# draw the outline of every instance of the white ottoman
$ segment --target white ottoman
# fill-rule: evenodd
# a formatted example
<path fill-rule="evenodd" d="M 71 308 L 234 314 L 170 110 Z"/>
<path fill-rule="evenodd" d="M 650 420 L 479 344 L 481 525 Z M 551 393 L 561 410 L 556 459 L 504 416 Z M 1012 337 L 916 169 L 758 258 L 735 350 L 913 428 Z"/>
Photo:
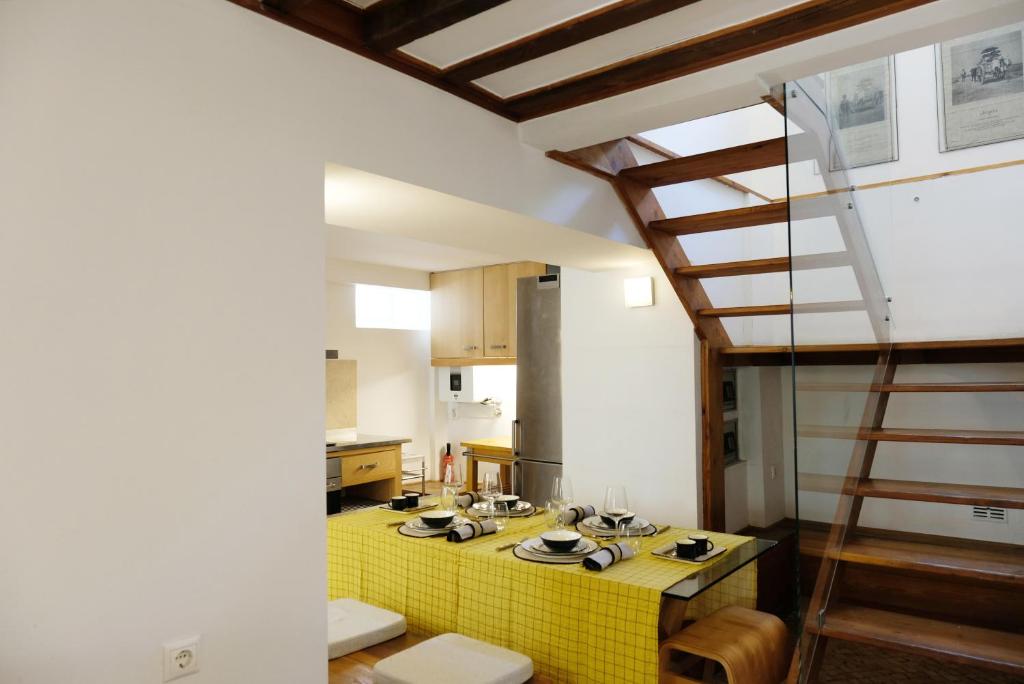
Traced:
<path fill-rule="evenodd" d="M 378 684 L 522 684 L 533 676 L 533 664 L 531 659 L 516 652 L 455 633 L 447 633 L 432 638 L 377 662 L 373 669 L 373 681 Z"/>
<path fill-rule="evenodd" d="M 327 615 L 328 645 L 328 659 L 337 658 L 399 636 L 406 632 L 406 621 L 403 615 L 351 599 L 339 599 L 328 603 Z"/>

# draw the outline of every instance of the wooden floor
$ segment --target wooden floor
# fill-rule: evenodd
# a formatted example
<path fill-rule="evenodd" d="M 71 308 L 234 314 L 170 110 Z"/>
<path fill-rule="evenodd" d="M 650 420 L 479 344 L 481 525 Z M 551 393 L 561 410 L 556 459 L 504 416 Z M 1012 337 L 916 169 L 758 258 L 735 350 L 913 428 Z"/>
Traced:
<path fill-rule="evenodd" d="M 406 634 L 402 636 L 358 652 L 329 661 L 329 669 L 328 684 L 373 684 L 372 669 L 375 663 L 382 659 L 399 652 L 416 644 L 429 637 L 422 635 Z M 553 680 L 536 674 L 529 680 L 529 684 L 552 684 Z"/>

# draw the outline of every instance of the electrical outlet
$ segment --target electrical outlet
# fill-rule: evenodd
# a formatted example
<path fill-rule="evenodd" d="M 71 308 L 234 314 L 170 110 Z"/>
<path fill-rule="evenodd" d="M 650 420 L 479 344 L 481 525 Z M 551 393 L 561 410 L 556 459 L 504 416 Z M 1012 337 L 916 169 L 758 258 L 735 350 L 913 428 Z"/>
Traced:
<path fill-rule="evenodd" d="M 164 643 L 164 683 L 195 673 L 199 671 L 199 635 L 171 643 Z"/>

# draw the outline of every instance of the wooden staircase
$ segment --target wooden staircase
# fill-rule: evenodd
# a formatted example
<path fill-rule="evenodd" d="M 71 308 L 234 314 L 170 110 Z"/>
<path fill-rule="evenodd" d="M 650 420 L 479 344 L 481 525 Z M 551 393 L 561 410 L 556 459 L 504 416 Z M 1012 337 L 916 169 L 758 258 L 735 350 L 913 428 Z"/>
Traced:
<path fill-rule="evenodd" d="M 548 157 L 608 181 L 621 199 L 637 229 L 658 260 L 690 318 L 701 344 L 702 450 L 705 495 L 702 523 L 708 529 L 724 529 L 724 489 L 723 430 L 720 412 L 708 409 L 721 403 L 722 351 L 733 346 L 721 319 L 760 316 L 785 316 L 795 313 L 817 313 L 867 311 L 874 321 L 882 318 L 866 300 L 793 304 L 786 302 L 768 305 L 724 307 L 713 306 L 701 281 L 714 278 L 785 272 L 791 268 L 803 270 L 852 266 L 859 283 L 870 283 L 870 277 L 859 272 L 858 242 L 842 216 L 838 221 L 848 251 L 795 256 L 792 261 L 788 255 L 723 263 L 692 264 L 678 239 L 682 236 L 782 223 L 791 219 L 791 207 L 788 201 L 768 201 L 763 204 L 686 216 L 666 217 L 652 188 L 707 179 L 737 184 L 722 177 L 726 174 L 785 165 L 798 159 L 825 158 L 826 150 L 816 149 L 810 137 L 803 134 L 788 138 L 782 137 L 689 156 L 681 156 L 635 136 L 571 151 L 549 151 Z M 835 215 L 837 204 L 833 197 L 801 206 L 801 217 Z M 634 152 L 635 145 L 663 156 L 663 161 L 640 165 Z M 862 286 L 860 292 L 877 297 L 877 292 Z"/>
<path fill-rule="evenodd" d="M 881 597 L 859 595 L 847 600 L 844 579 L 847 566 L 884 568 L 983 585 L 996 585 L 1017 595 L 1024 590 L 1024 547 L 998 544 L 979 549 L 962 540 L 942 539 L 932 541 L 874 538 L 857 530 L 864 499 L 877 498 L 1024 509 L 1024 488 L 871 478 L 878 444 L 886 441 L 915 443 L 1024 446 L 1024 432 L 1016 431 L 886 428 L 883 424 L 890 394 L 900 392 L 1024 392 L 1020 382 L 978 383 L 895 383 L 896 361 L 887 355 L 877 363 L 875 381 L 852 391 L 870 390 L 862 427 L 798 426 L 799 437 L 857 440 L 846 477 L 799 473 L 798 490 L 838 493 L 836 518 L 820 551 L 821 562 L 807 615 L 805 653 L 810 653 L 807 681 L 815 681 L 829 639 L 848 640 L 1024 676 L 1024 614 L 1011 621 L 1007 630 L 963 624 L 971 616 L 921 615 L 917 611 L 928 612 L 927 606 L 912 606 L 912 610 L 884 610 L 862 604 L 865 600 L 878 603 Z M 850 391 L 849 385 L 812 385 L 798 386 L 798 391 Z M 945 591 L 971 592 L 973 588 L 954 585 Z M 932 599 L 942 601 L 942 593 Z"/>
<path fill-rule="evenodd" d="M 856 354 L 859 364 L 867 354 L 875 364 L 875 379 L 862 385 L 839 383 L 804 387 L 800 390 L 864 392 L 867 401 L 861 425 L 855 428 L 814 425 L 800 426 L 799 436 L 852 439 L 853 451 L 846 477 L 800 474 L 800 488 L 840 494 L 835 522 L 822 540 L 819 571 L 804 632 L 817 647 L 805 650 L 811 661 L 804 681 L 814 681 L 828 639 L 842 639 L 1024 675 L 1024 617 L 1019 624 L 1011 617 L 997 629 L 971 623 L 963 597 L 953 594 L 948 603 L 965 609 L 952 616 L 921 607 L 928 599 L 905 590 L 901 611 L 841 601 L 844 567 L 869 568 L 907 574 L 901 581 L 922 575 L 946 581 L 972 582 L 968 588 L 993 606 L 1007 594 L 1024 589 L 1024 547 L 961 548 L 941 542 L 880 539 L 858 532 L 858 520 L 864 499 L 877 498 L 1024 508 L 1024 490 L 1005 487 L 877 479 L 869 476 L 879 442 L 1024 445 L 1024 432 L 883 428 L 889 395 L 902 392 L 1024 392 L 1024 382 L 972 383 L 894 383 L 897 356 L 888 354 L 888 310 L 863 231 L 842 191 L 796 206 L 780 201 L 687 216 L 666 217 L 652 188 L 786 164 L 801 159 L 817 159 L 820 168 L 828 168 L 828 151 L 814 144 L 829 137 L 800 121 L 804 133 L 789 139 L 780 138 L 684 157 L 652 145 L 642 145 L 666 158 L 662 161 L 640 165 L 631 146 L 637 139 L 622 139 L 568 152 L 552 151 L 547 156 L 610 182 L 665 272 L 691 320 L 701 344 L 702 464 L 704 498 L 701 525 L 708 529 L 724 530 L 724 464 L 722 451 L 721 394 L 723 360 L 752 359 L 767 353 L 778 363 L 790 363 L 790 347 L 734 347 L 721 321 L 725 318 L 847 312 L 866 312 L 878 344 L 821 346 L 821 352 L 838 358 Z M 819 216 L 835 217 L 844 246 L 843 251 L 693 265 L 682 247 L 679 237 L 766 225 Z M 720 307 L 712 304 L 702 284 L 707 279 L 849 266 L 857 279 L 861 300 Z M 922 345 L 918 355 L 942 354 Z M 798 350 L 796 354 L 818 354 L 819 349 Z"/>

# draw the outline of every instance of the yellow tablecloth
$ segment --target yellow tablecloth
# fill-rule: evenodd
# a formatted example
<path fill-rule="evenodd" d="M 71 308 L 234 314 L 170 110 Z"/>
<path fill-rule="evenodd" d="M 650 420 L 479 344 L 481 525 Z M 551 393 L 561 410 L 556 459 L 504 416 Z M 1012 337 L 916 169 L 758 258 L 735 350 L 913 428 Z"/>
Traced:
<path fill-rule="evenodd" d="M 386 525 L 406 515 L 376 508 L 328 518 L 328 598 L 354 598 L 404 614 L 411 630 L 433 634 L 455 631 L 521 652 L 534 660 L 536 671 L 559 682 L 598 683 L 657 682 L 658 619 L 662 591 L 702 568 L 653 557 L 648 551 L 694 531 L 676 528 L 657 537 L 644 539 L 640 555 L 599 572 L 586 571 L 580 564 L 564 565 L 539 564 L 517 559 L 510 550 L 498 552 L 495 548 L 539 533 L 547 527 L 542 516 L 511 520 L 507 530 L 459 544 L 447 542 L 444 538 L 407 538 Z M 750 563 L 689 602 L 686 617 L 699 618 L 726 604 L 753 608 L 756 597 L 756 563 Z M 733 548 L 750 538 L 709 532 L 714 544 Z"/>

